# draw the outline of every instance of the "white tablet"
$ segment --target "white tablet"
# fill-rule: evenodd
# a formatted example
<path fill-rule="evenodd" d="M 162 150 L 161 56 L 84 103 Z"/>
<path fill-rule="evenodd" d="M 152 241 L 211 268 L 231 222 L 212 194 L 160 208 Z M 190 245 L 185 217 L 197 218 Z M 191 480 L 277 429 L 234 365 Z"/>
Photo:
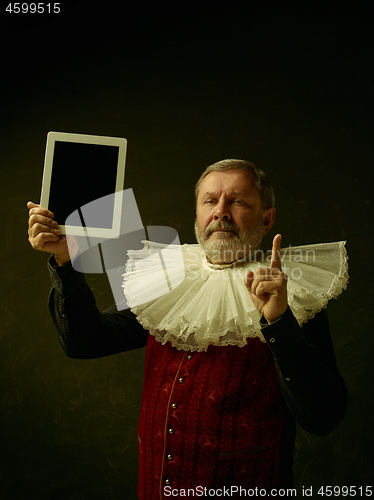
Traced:
<path fill-rule="evenodd" d="M 122 204 L 122 194 L 124 187 L 124 179 L 127 144 L 127 140 L 122 138 L 53 132 L 48 132 L 40 205 L 52 211 L 62 233 L 77 236 L 87 236 L 96 238 L 116 238 L 120 235 Z"/>

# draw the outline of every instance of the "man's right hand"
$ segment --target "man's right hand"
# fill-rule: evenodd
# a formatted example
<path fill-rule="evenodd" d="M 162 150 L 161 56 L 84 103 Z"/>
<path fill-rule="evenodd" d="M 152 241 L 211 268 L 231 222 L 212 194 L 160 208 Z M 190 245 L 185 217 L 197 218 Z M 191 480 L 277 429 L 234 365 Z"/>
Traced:
<path fill-rule="evenodd" d="M 28 223 L 29 227 L 28 231 L 29 241 L 32 247 L 37 250 L 47 252 L 53 254 L 58 265 L 61 266 L 66 264 L 70 261 L 70 257 L 67 240 L 66 236 L 62 235 L 57 223 L 53 218 L 54 216 L 52 212 L 47 209 L 39 207 L 41 206 L 30 201 L 26 204 L 29 209 L 29 219 Z"/>

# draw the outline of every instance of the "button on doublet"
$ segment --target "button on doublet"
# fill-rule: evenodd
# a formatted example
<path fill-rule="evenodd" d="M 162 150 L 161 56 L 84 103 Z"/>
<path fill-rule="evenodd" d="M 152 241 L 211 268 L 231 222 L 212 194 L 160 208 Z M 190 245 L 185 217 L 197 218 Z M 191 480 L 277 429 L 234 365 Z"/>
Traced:
<path fill-rule="evenodd" d="M 175 432 L 173 428 L 169 428 L 168 430 L 169 434 L 174 434 L 174 432 Z"/>

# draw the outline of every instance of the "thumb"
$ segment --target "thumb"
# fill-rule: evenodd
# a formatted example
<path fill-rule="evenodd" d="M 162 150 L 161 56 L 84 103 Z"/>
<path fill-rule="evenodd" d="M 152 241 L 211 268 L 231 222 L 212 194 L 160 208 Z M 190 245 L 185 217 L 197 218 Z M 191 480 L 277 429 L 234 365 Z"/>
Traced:
<path fill-rule="evenodd" d="M 35 202 L 30 201 L 27 203 L 27 207 L 30 209 L 32 208 L 39 207 L 40 205 L 33 203 Z"/>

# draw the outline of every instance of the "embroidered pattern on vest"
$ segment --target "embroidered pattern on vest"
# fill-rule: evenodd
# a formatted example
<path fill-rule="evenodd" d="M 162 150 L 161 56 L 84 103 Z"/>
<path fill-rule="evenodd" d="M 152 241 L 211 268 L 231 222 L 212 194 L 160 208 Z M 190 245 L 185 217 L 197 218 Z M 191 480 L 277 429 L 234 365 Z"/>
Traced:
<path fill-rule="evenodd" d="M 274 360 L 268 347 L 258 339 L 250 339 L 250 349 L 235 346 L 221 347 L 210 347 L 207 352 L 191 353 L 176 350 L 167 343 L 163 345 L 149 336 L 147 348 L 144 385 L 139 423 L 139 454 L 140 460 L 138 494 L 141 500 L 164 499 L 163 488 L 167 484 L 176 489 L 202 487 L 213 488 L 235 485 L 250 488 L 257 486 L 263 488 L 277 488 L 279 465 L 279 441 L 283 423 L 283 401 L 277 379 Z"/>

